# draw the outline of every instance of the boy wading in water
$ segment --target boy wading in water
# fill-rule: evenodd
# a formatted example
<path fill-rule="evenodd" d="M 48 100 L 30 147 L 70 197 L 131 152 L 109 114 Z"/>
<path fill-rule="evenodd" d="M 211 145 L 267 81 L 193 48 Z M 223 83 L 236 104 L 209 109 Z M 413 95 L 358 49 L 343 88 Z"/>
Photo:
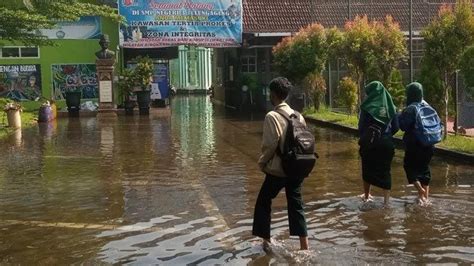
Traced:
<path fill-rule="evenodd" d="M 291 83 L 285 78 L 280 77 L 273 80 L 269 83 L 271 103 L 276 107 L 266 115 L 264 122 L 262 146 L 262 153 L 258 162 L 260 168 L 265 174 L 265 179 L 260 190 L 255 207 L 252 234 L 264 239 L 264 246 L 268 246 L 270 242 L 271 209 L 272 199 L 276 197 L 281 189 L 285 187 L 288 209 L 288 217 L 289 221 L 290 235 L 299 236 L 301 250 L 308 250 L 308 245 L 307 228 L 303 206 L 303 202 L 301 194 L 301 188 L 304 177 L 299 178 L 286 175 L 282 167 L 281 160 L 277 153 L 278 149 L 282 150 L 287 131 L 288 121 L 279 112 L 284 112 L 289 115 L 295 113 L 285 101 L 292 87 Z M 304 118 L 300 115 L 300 122 L 305 124 Z"/>
<path fill-rule="evenodd" d="M 431 174 L 429 164 L 433 155 L 434 143 L 441 141 L 441 126 L 439 123 L 439 118 L 435 111 L 423 99 L 423 89 L 420 83 L 415 82 L 408 85 L 406 89 L 406 107 L 399 117 L 399 122 L 401 130 L 405 132 L 403 139 L 405 146 L 404 168 L 409 183 L 414 185 L 418 191 L 418 200 L 420 204 L 428 203 L 429 195 L 429 185 L 431 178 Z M 432 119 L 429 123 L 435 126 L 427 132 L 416 132 L 421 130 L 422 125 L 416 121 L 422 117 L 426 117 L 426 119 Z M 429 137 L 429 139 L 425 139 L 417 137 L 417 133 Z M 420 111 L 424 112 L 422 116 L 418 117 Z"/>

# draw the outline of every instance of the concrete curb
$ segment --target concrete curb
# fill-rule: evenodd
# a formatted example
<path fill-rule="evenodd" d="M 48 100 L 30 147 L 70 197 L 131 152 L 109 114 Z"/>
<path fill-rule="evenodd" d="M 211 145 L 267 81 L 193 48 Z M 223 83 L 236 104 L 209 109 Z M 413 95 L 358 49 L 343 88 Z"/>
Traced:
<path fill-rule="evenodd" d="M 353 135 L 358 136 L 358 129 L 352 127 L 346 126 L 331 122 L 317 119 L 312 117 L 304 116 L 306 121 L 310 123 L 324 127 L 330 128 L 345 132 Z M 460 160 L 472 163 L 474 163 L 474 155 L 466 153 L 451 150 L 441 147 L 435 146 L 434 152 L 436 156 L 448 157 L 453 159 Z M 404 149 L 404 145 L 402 139 L 398 137 L 394 137 L 394 142 L 397 148 Z"/>
<path fill-rule="evenodd" d="M 150 115 L 157 115 L 170 116 L 171 114 L 171 109 L 168 105 L 168 107 L 150 107 L 149 112 Z M 79 117 L 85 118 L 88 117 L 95 117 L 100 113 L 97 111 L 89 111 L 81 110 L 79 113 Z M 68 112 L 64 110 L 62 110 L 57 112 L 57 118 L 69 118 Z M 116 109 L 112 111 L 112 112 L 119 116 L 125 116 L 125 110 L 123 109 Z M 134 115 L 139 115 L 138 112 L 138 108 L 134 108 Z"/>

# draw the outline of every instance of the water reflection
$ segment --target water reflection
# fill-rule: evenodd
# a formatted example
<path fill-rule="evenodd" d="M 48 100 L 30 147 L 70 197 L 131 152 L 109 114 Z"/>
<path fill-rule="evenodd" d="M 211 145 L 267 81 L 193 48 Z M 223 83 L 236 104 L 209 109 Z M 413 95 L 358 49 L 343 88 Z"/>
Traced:
<path fill-rule="evenodd" d="M 21 148 L 22 144 L 22 130 L 20 129 L 15 129 L 8 137 L 10 144 L 16 148 Z"/>
<path fill-rule="evenodd" d="M 125 263 L 148 264 L 248 264 L 256 265 L 277 264 L 450 263 L 474 263 L 472 218 L 474 166 L 437 158 L 433 159 L 432 205 L 423 209 L 415 204 L 415 188 L 407 186 L 403 170 L 403 152 L 397 151 L 393 164 L 393 199 L 391 209 L 382 208 L 380 191 L 375 190 L 375 202 L 365 206 L 357 196 L 361 193 L 360 163 L 355 138 L 342 133 L 316 127 L 317 150 L 321 157 L 313 174 L 305 181 L 303 193 L 307 205 L 308 229 L 312 251 L 297 252 L 298 239 L 289 238 L 285 196 L 280 194 L 274 202 L 272 232 L 275 241 L 269 253 L 264 252 L 258 240 L 250 235 L 253 208 L 263 177 L 257 166 L 262 128 L 261 118 L 254 120 L 227 113 L 213 106 L 207 97 L 177 97 L 172 104 L 172 116 L 119 117 L 117 121 L 97 122 L 96 118 L 67 119 L 25 130 L 4 140 L 0 144 L 5 153 L 0 154 L 0 263 L 17 264 Z"/>

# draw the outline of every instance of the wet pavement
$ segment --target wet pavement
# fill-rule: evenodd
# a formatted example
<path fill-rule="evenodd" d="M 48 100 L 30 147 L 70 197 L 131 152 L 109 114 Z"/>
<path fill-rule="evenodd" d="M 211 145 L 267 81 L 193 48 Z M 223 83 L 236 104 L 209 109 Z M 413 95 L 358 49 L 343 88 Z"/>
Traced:
<path fill-rule="evenodd" d="M 310 252 L 298 252 L 298 239 L 288 237 L 286 204 L 283 192 L 274 200 L 272 231 L 274 242 L 269 253 L 264 252 L 259 241 L 250 234 L 254 203 L 263 178 L 257 166 L 262 128 L 262 116 L 236 116 L 215 108 L 206 97 L 180 97 L 173 100 L 171 117 L 119 117 L 117 121 L 98 121 L 94 118 L 66 119 L 26 130 L 0 142 L 0 264 L 27 264 L 116 263 L 173 265 L 192 264 L 241 264 L 264 265 L 277 263 L 334 265 L 376 263 L 398 264 L 403 263 L 474 263 L 474 231 L 473 227 L 474 187 L 474 166 L 437 157 L 433 159 L 432 205 L 424 208 L 415 204 L 415 188 L 407 186 L 402 166 L 403 151 L 397 151 L 393 164 L 393 200 L 390 208 L 382 208 L 381 191 L 374 189 L 375 203 L 363 204 L 357 196 L 361 193 L 360 162 L 355 138 L 344 133 L 321 128 L 314 128 L 320 159 L 312 175 L 305 181 L 303 191 L 306 207 L 311 248 Z"/>

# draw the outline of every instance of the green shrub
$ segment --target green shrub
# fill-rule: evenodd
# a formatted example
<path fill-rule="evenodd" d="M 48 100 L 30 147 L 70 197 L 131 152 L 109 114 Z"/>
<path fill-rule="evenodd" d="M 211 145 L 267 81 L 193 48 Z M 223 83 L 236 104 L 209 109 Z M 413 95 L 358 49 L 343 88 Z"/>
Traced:
<path fill-rule="evenodd" d="M 465 89 L 467 93 L 470 98 L 474 99 L 474 46 L 470 46 L 463 54 L 461 59 L 460 66 L 461 74 L 464 79 L 466 85 L 464 89 Z"/>
<path fill-rule="evenodd" d="M 247 74 L 243 73 L 240 78 L 239 84 L 240 86 L 239 90 L 244 85 L 248 86 L 249 90 L 254 90 L 258 89 L 258 83 L 257 76 L 254 74 Z"/>
<path fill-rule="evenodd" d="M 404 108 L 406 98 L 405 93 L 405 88 L 403 84 L 403 81 L 401 72 L 397 69 L 396 69 L 391 72 L 389 79 L 388 87 L 387 88 L 392 97 L 393 101 L 395 105 L 399 110 Z"/>
<path fill-rule="evenodd" d="M 440 79 L 440 75 L 438 71 L 434 68 L 430 64 L 427 59 L 424 59 L 422 63 L 421 73 L 418 81 L 423 85 L 423 98 L 432 106 L 437 110 L 440 116 L 444 116 L 444 100 L 443 96 L 444 92 L 442 80 Z"/>
<path fill-rule="evenodd" d="M 338 87 L 338 93 L 339 91 L 337 98 L 338 104 L 343 105 L 343 106 L 348 108 L 350 114 L 356 113 L 358 98 L 358 87 L 356 83 L 352 78 L 348 77 L 345 77 L 340 80 Z"/>
<path fill-rule="evenodd" d="M 303 81 L 303 87 L 306 93 L 310 98 L 313 103 L 314 109 L 319 110 L 324 96 L 326 91 L 326 82 L 323 76 L 319 73 L 311 73 L 307 75 Z"/>

